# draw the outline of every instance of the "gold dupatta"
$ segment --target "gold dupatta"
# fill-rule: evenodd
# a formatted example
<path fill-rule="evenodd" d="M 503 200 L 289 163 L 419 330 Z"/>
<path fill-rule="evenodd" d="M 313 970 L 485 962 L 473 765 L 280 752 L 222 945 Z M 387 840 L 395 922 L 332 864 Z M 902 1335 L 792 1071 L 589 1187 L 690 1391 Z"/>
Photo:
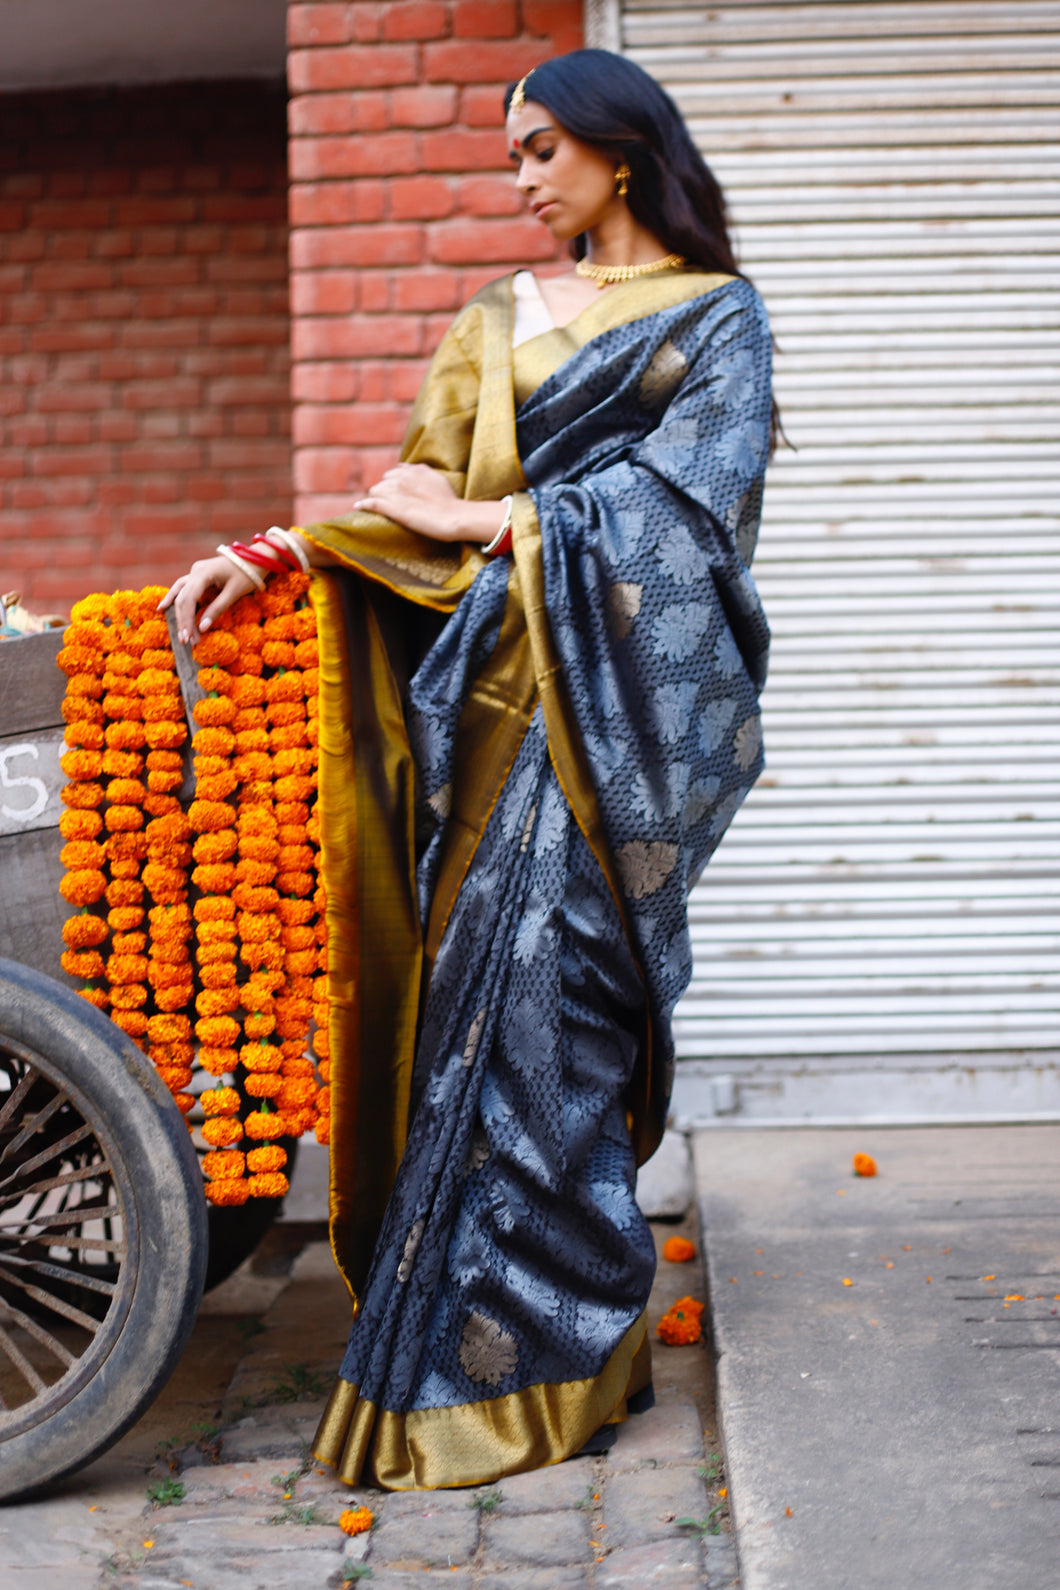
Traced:
<path fill-rule="evenodd" d="M 461 714 L 446 843 L 428 922 L 420 924 L 416 900 L 413 834 L 413 766 L 400 702 L 406 674 L 394 598 L 440 614 L 450 614 L 485 562 L 479 550 L 438 542 L 365 512 L 308 527 L 301 533 L 362 579 L 342 582 L 323 570 L 315 574 L 312 593 L 320 637 L 320 788 L 323 874 L 328 900 L 331 1096 L 330 1230 L 333 1252 L 353 1296 L 365 1273 L 403 1151 L 420 998 L 457 894 L 539 698 L 543 707 L 551 759 L 562 788 L 611 888 L 628 929 L 627 914 L 545 610 L 541 532 L 517 454 L 513 380 L 511 279 L 506 277 L 478 292 L 443 339 L 412 413 L 402 459 L 441 469 L 460 496 L 491 501 L 513 493 L 513 557 L 504 616 L 494 652 L 470 692 Z M 568 325 L 532 338 L 515 353 L 521 394 L 534 389 L 593 336 L 713 290 L 728 277 L 686 271 L 621 284 L 605 292 Z M 638 1163 L 650 1156 L 662 1135 L 664 1107 L 653 1097 L 648 1021 L 634 1085 L 631 1126 Z"/>

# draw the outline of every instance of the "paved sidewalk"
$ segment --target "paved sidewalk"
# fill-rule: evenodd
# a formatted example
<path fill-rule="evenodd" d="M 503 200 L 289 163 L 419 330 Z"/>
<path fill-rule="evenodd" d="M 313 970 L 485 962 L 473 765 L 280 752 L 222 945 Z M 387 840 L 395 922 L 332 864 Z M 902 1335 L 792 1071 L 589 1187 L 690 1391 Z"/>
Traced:
<path fill-rule="evenodd" d="M 731 1488 L 743 1590 L 992 1590 L 1007 1584 L 1055 1585 L 1060 1576 L 1060 1127 L 1023 1126 L 888 1130 L 710 1130 L 695 1138 L 697 1189 L 708 1255 L 718 1364 L 718 1405 Z M 850 1166 L 856 1150 L 874 1154 L 880 1174 L 856 1180 Z"/>
<path fill-rule="evenodd" d="M 714 1432 L 710 1359 L 705 1347 L 656 1350 L 657 1408 L 627 1423 L 608 1457 L 576 1460 L 475 1491 L 386 1494 L 361 1488 L 352 1493 L 311 1461 L 308 1447 L 347 1336 L 348 1302 L 323 1241 L 302 1246 L 289 1271 L 291 1231 L 279 1226 L 244 1270 L 207 1299 L 188 1353 L 158 1404 L 116 1449 L 43 1500 L 0 1509 L 0 1584 L 4 1590 L 322 1590 L 362 1582 L 373 1590 L 700 1590 L 732 1590 L 735 1562 Z M 704 1295 L 699 1265 L 661 1265 L 651 1309 L 651 1327 L 668 1304 L 689 1291 Z M 336 1525 L 340 1510 L 364 1502 L 377 1517 L 372 1532 L 348 1540 Z M 657 1241 L 675 1232 L 696 1235 L 692 1223 L 657 1227 Z M 684 1516 L 702 1522 L 703 1531 L 677 1525 Z"/>

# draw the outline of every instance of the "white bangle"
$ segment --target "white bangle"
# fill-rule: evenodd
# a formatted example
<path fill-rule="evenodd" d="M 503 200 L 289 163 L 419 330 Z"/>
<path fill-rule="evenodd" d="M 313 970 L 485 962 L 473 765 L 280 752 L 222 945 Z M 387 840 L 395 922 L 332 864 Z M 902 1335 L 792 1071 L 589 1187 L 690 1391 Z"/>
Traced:
<path fill-rule="evenodd" d="M 304 573 L 308 573 L 310 569 L 310 563 L 300 539 L 280 526 L 274 524 L 265 533 L 265 539 L 286 547 L 297 559 Z"/>
<path fill-rule="evenodd" d="M 504 514 L 501 525 L 493 539 L 481 549 L 486 556 L 494 553 L 512 527 L 513 497 L 509 494 L 502 499 L 502 505 L 504 509 Z"/>
<path fill-rule="evenodd" d="M 243 559 L 228 546 L 224 544 L 219 544 L 215 551 L 252 581 L 257 590 L 263 592 L 265 588 L 265 581 L 259 570 Z"/>

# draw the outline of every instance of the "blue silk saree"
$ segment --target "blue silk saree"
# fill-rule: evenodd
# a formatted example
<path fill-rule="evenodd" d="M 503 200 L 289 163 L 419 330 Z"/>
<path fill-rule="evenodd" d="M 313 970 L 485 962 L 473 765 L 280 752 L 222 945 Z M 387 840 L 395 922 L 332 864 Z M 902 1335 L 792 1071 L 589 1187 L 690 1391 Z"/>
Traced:
<path fill-rule="evenodd" d="M 770 334 L 760 300 L 746 281 L 687 270 L 612 287 L 570 324 L 511 349 L 511 279 L 495 282 L 474 297 L 442 342 L 412 416 L 403 457 L 444 470 L 459 494 L 487 501 L 514 492 L 513 555 L 490 560 L 360 513 L 303 532 L 341 562 L 313 582 L 321 642 L 321 822 L 329 923 L 333 1250 L 355 1300 L 351 1339 L 314 1448 L 346 1480 L 400 1489 L 481 1483 L 573 1455 L 603 1423 L 618 1421 L 651 1374 L 644 1316 L 655 1266 L 652 1236 L 634 1200 L 635 1170 L 661 1138 L 673 1075 L 672 1011 L 691 974 L 686 897 L 763 764 L 757 699 L 765 678 L 769 635 L 750 573 L 770 438 Z"/>

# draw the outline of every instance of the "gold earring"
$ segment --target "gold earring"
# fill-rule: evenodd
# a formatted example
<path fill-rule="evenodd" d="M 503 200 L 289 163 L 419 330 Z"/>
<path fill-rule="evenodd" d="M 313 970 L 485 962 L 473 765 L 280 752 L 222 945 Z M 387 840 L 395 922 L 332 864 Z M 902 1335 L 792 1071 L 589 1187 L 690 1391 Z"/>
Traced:
<path fill-rule="evenodd" d="M 626 196 L 628 192 L 628 183 L 632 174 L 629 165 L 623 161 L 615 171 L 616 192 L 620 196 Z"/>

